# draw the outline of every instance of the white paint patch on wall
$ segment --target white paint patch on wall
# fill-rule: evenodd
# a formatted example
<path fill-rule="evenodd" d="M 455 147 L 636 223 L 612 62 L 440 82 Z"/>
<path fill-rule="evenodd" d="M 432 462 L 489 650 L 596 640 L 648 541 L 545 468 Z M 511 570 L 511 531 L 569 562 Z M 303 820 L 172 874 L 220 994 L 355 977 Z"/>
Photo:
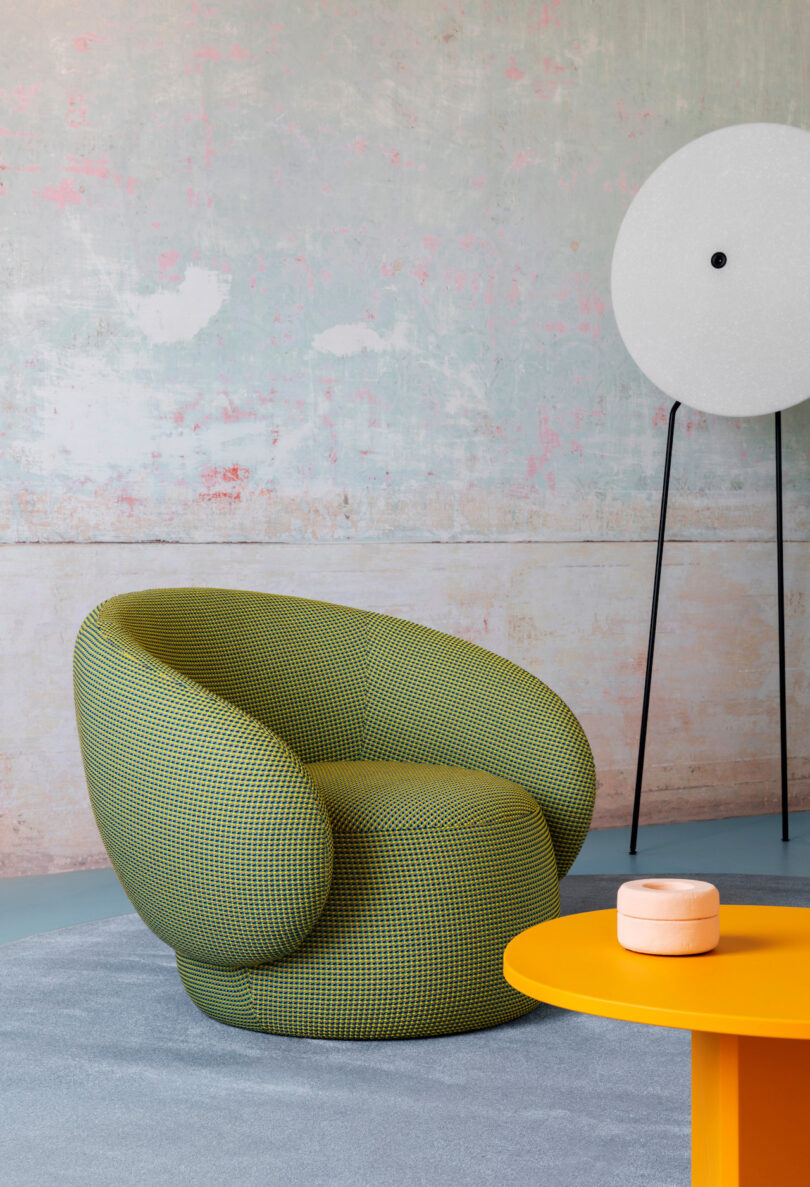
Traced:
<path fill-rule="evenodd" d="M 178 401 L 194 399 L 194 390 L 176 384 L 168 392 L 158 387 L 153 388 L 130 377 L 138 362 L 135 352 L 121 354 L 118 367 L 112 368 L 105 360 L 85 354 L 66 364 L 50 354 L 43 356 L 49 374 L 59 378 L 39 389 L 42 411 L 36 434 L 7 440 L 8 457 L 50 481 L 57 474 L 65 486 L 80 487 L 88 481 L 100 489 L 123 475 L 133 486 L 139 483 L 133 467 L 143 465 L 145 459 L 158 457 L 178 475 L 184 472 L 187 443 L 172 431 L 172 415 Z M 148 408 L 150 415 L 144 418 L 143 409 Z"/>
<path fill-rule="evenodd" d="M 409 348 L 406 341 L 407 323 L 399 322 L 392 333 L 384 338 L 369 326 L 363 322 L 357 323 L 336 325 L 316 335 L 313 340 L 312 346 L 320 352 L 342 357 L 346 357 L 368 351 L 379 353 L 392 350 L 405 350 Z"/>
<path fill-rule="evenodd" d="M 136 326 L 154 343 L 166 343 L 191 340 L 217 314 L 230 292 L 231 276 L 196 266 L 189 266 L 177 290 L 160 292 L 146 296 L 131 296 L 128 301 Z"/>

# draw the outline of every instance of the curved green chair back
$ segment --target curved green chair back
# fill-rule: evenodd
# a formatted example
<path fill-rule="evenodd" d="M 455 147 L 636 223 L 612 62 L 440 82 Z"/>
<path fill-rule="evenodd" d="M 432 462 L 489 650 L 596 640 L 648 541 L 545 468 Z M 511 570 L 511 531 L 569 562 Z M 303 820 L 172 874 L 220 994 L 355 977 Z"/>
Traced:
<path fill-rule="evenodd" d="M 149 926 L 187 958 L 230 967 L 260 964 L 294 952 L 315 924 L 330 889 L 333 854 L 331 827 L 325 806 L 302 764 L 346 760 L 399 760 L 454 765 L 485 771 L 524 786 L 538 800 L 549 828 L 560 877 L 570 868 L 590 825 L 595 784 L 592 754 L 574 714 L 546 685 L 513 663 L 457 638 L 388 616 L 300 598 L 227 589 L 169 588 L 126 594 L 103 603 L 83 622 L 75 648 L 76 713 L 91 798 L 101 834 L 123 886 Z"/>
<path fill-rule="evenodd" d="M 577 719 L 561 699 L 541 681 L 513 663 L 466 641 L 401 620 L 376 615 L 369 632 L 366 718 L 364 729 L 363 757 L 456 765 L 488 772 L 524 786 L 540 804 L 552 839 L 560 878 L 568 872 L 588 832 L 594 804 L 595 774 L 591 749 Z"/>
<path fill-rule="evenodd" d="M 242 709 L 283 739 L 303 763 L 361 759 L 365 696 L 367 613 L 342 606 L 280 595 L 214 588 L 150 589 L 113 598 L 100 608 L 103 621 L 115 622 L 153 656 Z"/>

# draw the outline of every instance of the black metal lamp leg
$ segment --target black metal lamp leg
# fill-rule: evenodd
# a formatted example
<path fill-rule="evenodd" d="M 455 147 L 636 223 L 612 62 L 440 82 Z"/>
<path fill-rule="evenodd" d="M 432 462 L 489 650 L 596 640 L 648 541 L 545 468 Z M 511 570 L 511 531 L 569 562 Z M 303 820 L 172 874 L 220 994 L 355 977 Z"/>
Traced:
<path fill-rule="evenodd" d="M 789 840 L 787 743 L 786 736 L 785 630 L 784 605 L 783 544 L 782 467 L 781 412 L 777 411 L 775 415 L 776 522 L 777 549 L 778 621 L 780 726 L 781 792 L 782 839 L 785 843 Z"/>
<path fill-rule="evenodd" d="M 637 771 L 629 853 L 635 855 L 637 838 L 645 752 L 647 727 L 659 594 L 668 499 L 668 493 L 674 434 L 675 417 L 681 402 L 677 401 L 672 406 L 669 416 L 658 537 L 646 670 L 639 744 Z"/>

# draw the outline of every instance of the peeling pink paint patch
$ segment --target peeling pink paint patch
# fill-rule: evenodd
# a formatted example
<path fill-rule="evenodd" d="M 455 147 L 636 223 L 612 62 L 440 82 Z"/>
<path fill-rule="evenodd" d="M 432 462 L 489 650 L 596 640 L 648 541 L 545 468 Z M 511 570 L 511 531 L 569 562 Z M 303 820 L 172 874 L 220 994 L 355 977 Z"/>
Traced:
<path fill-rule="evenodd" d="M 553 453 L 561 448 L 561 441 L 558 433 L 550 427 L 549 416 L 541 411 L 538 415 L 538 437 L 542 450 L 538 453 L 532 453 L 527 457 L 526 476 L 530 482 L 537 473 L 546 467 L 551 459 Z M 547 481 L 551 489 L 554 489 L 554 478 L 547 475 Z"/>
<path fill-rule="evenodd" d="M 83 174 L 89 176 L 94 176 L 105 179 L 109 177 L 109 170 L 107 158 L 102 158 L 97 161 L 85 158 L 81 160 L 72 155 L 68 155 L 68 160 L 70 163 L 65 166 L 66 171 Z"/>
<path fill-rule="evenodd" d="M 62 178 L 58 186 L 46 186 L 40 191 L 39 196 L 42 200 L 55 202 L 63 212 L 67 204 L 81 204 L 84 200 L 81 194 L 74 189 L 72 181 L 67 178 Z"/>
<path fill-rule="evenodd" d="M 87 108 L 84 102 L 83 96 L 79 94 L 67 94 L 68 105 L 67 124 L 71 127 L 79 127 L 85 125 L 87 118 Z"/>
<path fill-rule="evenodd" d="M 667 416 L 665 408 L 659 405 L 654 411 L 651 423 L 653 428 L 661 427 L 667 423 Z"/>
<path fill-rule="evenodd" d="M 158 265 L 161 272 L 165 273 L 174 267 L 178 262 L 180 258 L 180 253 L 175 250 L 169 250 L 158 255 Z"/>
<path fill-rule="evenodd" d="M 202 399 L 202 394 L 200 391 L 195 400 L 181 406 L 174 411 L 173 418 L 175 424 L 182 425 L 184 422 L 186 413 L 193 410 L 199 406 Z"/>
<path fill-rule="evenodd" d="M 628 182 L 626 171 L 623 168 L 616 183 L 616 188 L 621 192 L 630 196 L 636 195 L 641 185 L 633 185 Z"/>
<path fill-rule="evenodd" d="M 595 293 L 585 299 L 584 312 L 592 311 L 599 319 L 603 316 L 607 308 L 605 304 Z M 581 305 L 581 309 L 584 307 Z"/>
<path fill-rule="evenodd" d="M 350 148 L 359 155 L 363 155 L 367 150 L 367 144 L 365 140 L 362 136 L 358 136 L 348 147 Z"/>
<path fill-rule="evenodd" d="M 314 291 L 314 276 L 310 265 L 304 256 L 296 256 L 295 263 L 299 265 L 305 277 L 307 290 L 311 297 Z M 300 311 L 304 307 L 298 307 Z"/>
<path fill-rule="evenodd" d="M 568 67 L 555 61 L 550 57 L 544 57 L 543 62 L 544 77 L 534 80 L 534 92 L 539 98 L 555 100 L 561 98 L 561 88 L 571 87 L 575 85 L 575 79 L 568 76 Z"/>
<path fill-rule="evenodd" d="M 660 118 L 650 110 L 634 110 L 627 107 L 620 99 L 617 103 L 617 113 L 622 123 L 634 122 L 634 128 L 627 133 L 628 138 L 636 138 L 643 135 L 648 129 L 650 125 L 646 122 Z"/>
<path fill-rule="evenodd" d="M 13 102 L 15 112 L 21 113 L 27 110 L 30 105 L 31 101 L 41 89 L 41 84 L 37 83 L 29 86 L 21 85 L 15 86 L 10 95 L 4 91 L 0 91 L 0 95 L 7 100 L 7 104 L 10 108 Z"/>
<path fill-rule="evenodd" d="M 521 70 L 516 66 L 514 57 L 510 57 L 509 62 L 511 63 L 505 72 L 505 77 L 511 80 L 517 81 L 521 79 L 525 76 L 525 72 Z"/>
<path fill-rule="evenodd" d="M 241 487 L 248 479 L 250 473 L 249 468 L 235 464 L 225 468 L 211 466 L 203 469 L 200 476 L 206 490 L 198 493 L 198 499 L 206 501 L 222 499 L 237 501 L 241 499 L 242 492 Z M 211 489 L 220 483 L 237 484 L 230 489 L 218 490 Z"/>
<path fill-rule="evenodd" d="M 221 59 L 222 55 L 216 48 L 209 46 L 204 46 L 194 52 L 194 58 L 198 60 L 203 60 L 216 61 Z"/>
<path fill-rule="evenodd" d="M 517 152 L 515 157 L 509 169 L 510 172 L 521 169 L 537 160 L 539 158 L 533 158 L 530 153 L 521 150 Z"/>
<path fill-rule="evenodd" d="M 118 187 L 124 187 L 124 178 L 119 174 L 111 175 L 109 168 L 109 162 L 106 157 L 95 160 L 87 158 L 79 159 L 73 155 L 68 154 L 68 162 L 64 167 L 67 172 L 95 177 L 105 180 L 111 179 Z M 126 192 L 132 195 L 138 180 L 133 177 L 126 177 Z"/>
<path fill-rule="evenodd" d="M 116 497 L 116 502 L 126 505 L 128 507 L 130 516 L 134 513 L 135 505 L 139 503 L 146 503 L 145 499 L 136 497 L 130 494 L 121 494 Z"/>
<path fill-rule="evenodd" d="M 235 405 L 233 399 L 228 391 L 224 391 L 219 393 L 227 399 L 228 405 L 222 410 L 222 419 L 224 423 L 230 423 L 256 419 L 256 412 L 251 410 L 242 409 Z"/>
<path fill-rule="evenodd" d="M 560 27 L 560 22 L 558 17 L 551 12 L 548 4 L 544 2 L 539 16 L 531 27 L 537 30 L 548 28 L 552 24 L 556 27 Z M 561 0 L 552 0 L 551 7 L 552 9 L 560 6 Z"/>
<path fill-rule="evenodd" d="M 91 47 L 93 43 L 97 41 L 97 35 L 93 33 L 87 33 L 73 38 L 73 44 L 77 51 L 82 52 L 87 52 Z"/>
<path fill-rule="evenodd" d="M 559 449 L 561 445 L 559 434 L 551 427 L 548 414 L 541 411 L 538 415 L 538 439 L 543 448 L 543 452 L 539 459 L 540 465 L 545 465 L 550 459 L 554 451 Z"/>

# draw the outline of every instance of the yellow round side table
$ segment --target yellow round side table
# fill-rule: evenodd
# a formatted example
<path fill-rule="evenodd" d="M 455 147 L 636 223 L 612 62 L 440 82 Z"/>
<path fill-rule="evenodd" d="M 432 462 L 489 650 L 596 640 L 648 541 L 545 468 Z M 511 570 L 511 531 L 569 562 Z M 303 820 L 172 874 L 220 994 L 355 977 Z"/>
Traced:
<path fill-rule="evenodd" d="M 506 981 L 529 997 L 573 1010 L 624 1020 L 692 1030 L 692 1187 L 808 1187 L 810 1175 L 810 910 L 804 908 L 720 905 L 721 942 L 714 951 L 696 956 L 662 957 L 626 951 L 617 942 L 615 909 L 560 917 L 529 928 L 510 942 L 503 956 Z"/>

